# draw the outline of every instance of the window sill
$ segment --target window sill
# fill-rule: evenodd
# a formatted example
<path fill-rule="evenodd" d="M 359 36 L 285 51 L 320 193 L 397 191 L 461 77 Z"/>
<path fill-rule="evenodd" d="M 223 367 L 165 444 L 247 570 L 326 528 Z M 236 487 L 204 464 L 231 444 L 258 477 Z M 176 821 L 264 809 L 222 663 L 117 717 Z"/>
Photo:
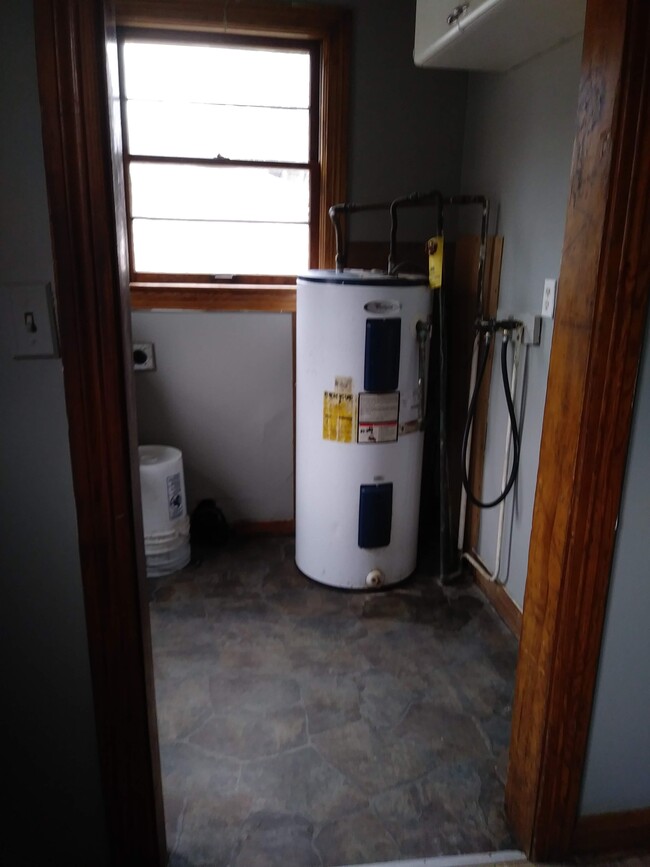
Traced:
<path fill-rule="evenodd" d="M 130 286 L 131 304 L 133 310 L 186 310 L 242 312 L 261 311 L 280 313 L 291 313 L 296 311 L 296 287 L 291 284 L 272 285 L 268 284 L 217 284 L 193 283 L 132 282 Z"/>

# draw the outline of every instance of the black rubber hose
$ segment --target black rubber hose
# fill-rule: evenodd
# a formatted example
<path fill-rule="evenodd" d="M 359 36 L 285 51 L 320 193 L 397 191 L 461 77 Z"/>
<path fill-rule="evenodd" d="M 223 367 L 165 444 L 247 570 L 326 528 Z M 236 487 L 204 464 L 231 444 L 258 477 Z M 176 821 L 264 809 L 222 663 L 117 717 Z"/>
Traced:
<path fill-rule="evenodd" d="M 508 377 L 507 354 L 508 340 L 503 340 L 501 354 L 501 367 L 504 390 L 511 425 L 514 451 L 512 467 L 508 480 L 501 494 L 491 502 L 483 502 L 476 497 L 471 490 L 467 470 L 467 452 L 469 444 L 470 432 L 474 418 L 481 384 L 485 371 L 489 354 L 489 343 L 486 344 L 478 365 L 478 371 L 473 393 L 470 402 L 463 437 L 461 454 L 462 470 L 462 482 L 470 502 L 481 509 L 491 508 L 501 503 L 507 496 L 515 483 L 518 471 L 520 454 L 520 439 Z"/>

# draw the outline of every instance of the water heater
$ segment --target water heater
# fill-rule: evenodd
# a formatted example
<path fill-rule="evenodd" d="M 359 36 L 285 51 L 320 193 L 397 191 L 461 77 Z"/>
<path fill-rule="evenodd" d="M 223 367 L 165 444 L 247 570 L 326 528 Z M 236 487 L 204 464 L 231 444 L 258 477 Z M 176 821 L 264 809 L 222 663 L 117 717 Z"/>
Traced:
<path fill-rule="evenodd" d="M 425 276 L 388 276 L 382 272 L 348 270 L 340 271 L 312 271 L 297 279 L 296 384 L 296 564 L 305 575 L 325 584 L 349 589 L 375 588 L 400 582 L 415 570 L 416 562 L 423 438 L 424 373 L 432 294 Z"/>

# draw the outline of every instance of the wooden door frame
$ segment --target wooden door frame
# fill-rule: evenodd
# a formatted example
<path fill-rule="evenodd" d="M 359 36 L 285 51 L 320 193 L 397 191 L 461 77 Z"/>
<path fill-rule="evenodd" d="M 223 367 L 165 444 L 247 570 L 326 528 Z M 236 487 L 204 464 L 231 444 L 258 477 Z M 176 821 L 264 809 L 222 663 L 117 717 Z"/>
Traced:
<path fill-rule="evenodd" d="M 648 82 L 647 0 L 588 0 L 576 143 L 540 459 L 513 721 L 507 806 L 520 845 L 539 859 L 570 852 L 576 821 L 612 555 L 648 294 L 648 251 L 640 241 L 647 228 L 648 170 L 640 155 L 649 140 L 647 118 L 643 130 L 637 121 Z M 147 600 L 143 563 L 131 353 L 130 317 L 120 147 L 108 114 L 116 110 L 114 37 L 103 0 L 35 0 L 35 25 L 44 146 L 67 407 L 97 729 L 111 864 L 161 867 L 166 860 Z"/>
<path fill-rule="evenodd" d="M 515 695 L 506 805 L 518 841 L 532 859 L 560 859 L 574 850 L 584 768 L 632 417 L 636 382 L 644 335 L 650 279 L 650 120 L 647 106 L 650 99 L 650 4 L 645 0 L 588 0 L 575 142 L 534 509 Z"/>
<path fill-rule="evenodd" d="M 111 864 L 156 867 L 166 863 L 165 833 L 141 519 L 129 297 L 128 244 L 125 216 L 121 147 L 108 111 L 120 112 L 117 94 L 117 45 L 102 3 L 86 0 L 34 0 L 35 37 L 59 331 L 62 358 L 99 757 Z"/>

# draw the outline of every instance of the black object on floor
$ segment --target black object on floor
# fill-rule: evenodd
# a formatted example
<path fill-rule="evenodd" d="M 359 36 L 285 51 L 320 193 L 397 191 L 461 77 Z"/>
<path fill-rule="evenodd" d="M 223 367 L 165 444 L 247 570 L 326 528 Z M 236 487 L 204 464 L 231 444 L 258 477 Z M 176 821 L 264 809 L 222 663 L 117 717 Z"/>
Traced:
<path fill-rule="evenodd" d="M 223 512 L 217 505 L 215 499 L 202 499 L 193 511 L 190 520 L 190 536 L 192 545 L 215 547 L 220 547 L 227 542 L 229 535 L 229 528 Z"/>

